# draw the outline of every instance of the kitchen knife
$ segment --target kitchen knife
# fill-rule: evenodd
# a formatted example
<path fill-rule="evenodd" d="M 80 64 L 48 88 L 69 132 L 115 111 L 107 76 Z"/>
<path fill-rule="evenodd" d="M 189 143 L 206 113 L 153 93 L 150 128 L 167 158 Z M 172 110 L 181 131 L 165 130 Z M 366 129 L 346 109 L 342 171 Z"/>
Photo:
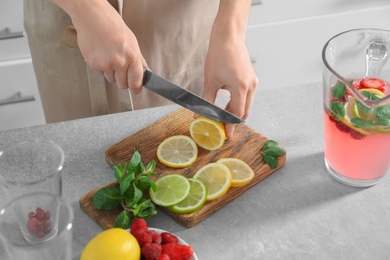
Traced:
<path fill-rule="evenodd" d="M 245 122 L 244 120 L 225 110 L 220 108 L 217 106 L 193 93 L 170 82 L 150 71 L 146 70 L 144 73 L 143 83 L 144 87 L 171 101 L 184 107 L 198 114 L 217 121 L 224 123 L 236 124 Z"/>

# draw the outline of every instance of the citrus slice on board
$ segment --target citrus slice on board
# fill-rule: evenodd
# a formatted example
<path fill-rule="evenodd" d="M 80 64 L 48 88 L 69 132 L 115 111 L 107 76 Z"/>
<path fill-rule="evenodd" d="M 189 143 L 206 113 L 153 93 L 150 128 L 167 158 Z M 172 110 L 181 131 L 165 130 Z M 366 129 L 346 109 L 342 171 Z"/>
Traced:
<path fill-rule="evenodd" d="M 176 213 L 190 213 L 195 211 L 199 209 L 203 206 L 206 201 L 207 195 L 207 189 L 203 182 L 197 179 L 191 178 L 189 178 L 190 186 L 190 192 L 188 196 L 181 202 L 169 208 L 172 211 Z"/>
<path fill-rule="evenodd" d="M 209 163 L 204 166 L 196 172 L 193 178 L 197 179 L 203 182 L 207 189 L 207 201 L 214 200 L 223 196 L 227 192 L 231 185 L 232 176 L 228 167 L 223 164 L 217 163 Z"/>
<path fill-rule="evenodd" d="M 243 186 L 248 183 L 253 179 L 255 175 L 251 167 L 243 161 L 239 159 L 235 158 L 222 158 L 217 161 L 217 163 L 221 163 L 228 167 L 232 176 L 231 188 L 232 187 L 238 187 Z"/>
<path fill-rule="evenodd" d="M 179 203 L 185 199 L 188 195 L 190 191 L 190 183 L 187 178 L 181 175 L 177 174 L 168 174 L 170 175 L 165 175 L 161 177 L 155 182 L 156 186 L 156 192 L 150 187 L 149 194 L 151 199 L 156 205 L 167 207 L 172 206 Z"/>
<path fill-rule="evenodd" d="M 193 164 L 197 158 L 198 151 L 197 146 L 193 139 L 188 136 L 182 135 L 176 135 L 168 138 L 163 141 L 159 145 L 157 149 L 157 157 L 160 162 L 165 165 L 174 168 L 184 168 L 189 166 Z"/>
<path fill-rule="evenodd" d="M 213 120 L 207 118 L 202 116 L 199 116 L 191 123 L 190 128 L 190 133 L 192 138 L 197 144 L 199 146 L 207 150 L 216 150 L 220 148 L 224 144 L 226 137 L 225 129 L 223 123 Z"/>

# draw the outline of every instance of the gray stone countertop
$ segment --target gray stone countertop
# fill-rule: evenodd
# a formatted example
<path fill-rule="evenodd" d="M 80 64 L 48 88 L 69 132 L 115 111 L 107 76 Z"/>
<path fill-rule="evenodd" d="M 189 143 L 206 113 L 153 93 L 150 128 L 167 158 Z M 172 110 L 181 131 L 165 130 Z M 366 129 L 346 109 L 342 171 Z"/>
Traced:
<path fill-rule="evenodd" d="M 200 260 L 273 259 L 390 259 L 390 179 L 386 176 L 378 185 L 368 188 L 354 188 L 338 183 L 326 171 L 323 158 L 323 134 L 322 91 L 320 82 L 315 84 L 268 90 L 258 89 L 250 116 L 247 120 L 248 125 L 266 137 L 278 141 L 287 151 L 287 160 L 284 166 L 200 223 L 192 228 L 185 228 L 160 211 L 149 220 L 149 226 L 171 231 L 193 246 Z M 63 196 L 71 203 L 75 215 L 73 235 L 73 259 L 78 259 L 84 247 L 91 238 L 103 230 L 79 208 L 79 199 L 88 192 L 114 180 L 112 171 L 105 161 L 104 153 L 107 148 L 156 121 L 179 107 L 171 106 L 129 112 L 6 131 L 0 131 L 0 148 L 27 139 L 46 139 L 55 141 L 64 149 L 66 159 L 63 174 Z M 0 196 L 0 202 L 4 204 L 4 199 Z"/>

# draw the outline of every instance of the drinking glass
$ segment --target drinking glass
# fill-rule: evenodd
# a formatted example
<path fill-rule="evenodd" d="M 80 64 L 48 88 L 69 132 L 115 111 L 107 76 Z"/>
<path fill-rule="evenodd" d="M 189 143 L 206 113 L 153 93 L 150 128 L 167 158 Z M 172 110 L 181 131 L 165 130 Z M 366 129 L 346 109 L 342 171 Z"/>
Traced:
<path fill-rule="evenodd" d="M 367 187 L 375 184 L 386 175 L 390 168 L 390 64 L 388 60 L 390 41 L 390 31 L 378 29 L 361 28 L 343 32 L 331 38 L 325 45 L 322 53 L 323 65 L 324 150 L 325 164 L 330 175 L 342 183 L 357 187 Z"/>
<path fill-rule="evenodd" d="M 0 212 L 0 237 L 2 244 L 6 251 L 8 259 L 12 260 L 16 259 L 21 260 L 36 260 L 49 259 L 68 260 L 72 259 L 72 226 L 74 217 L 72 208 L 63 198 L 58 195 L 46 192 L 36 192 L 23 195 L 14 199 L 3 208 Z"/>
<path fill-rule="evenodd" d="M 61 173 L 64 163 L 64 153 L 60 146 L 52 141 L 42 140 L 30 140 L 15 144 L 0 150 L 0 185 L 5 197 L 6 202 L 21 195 L 37 191 L 45 191 L 60 195 L 62 194 L 62 182 Z"/>

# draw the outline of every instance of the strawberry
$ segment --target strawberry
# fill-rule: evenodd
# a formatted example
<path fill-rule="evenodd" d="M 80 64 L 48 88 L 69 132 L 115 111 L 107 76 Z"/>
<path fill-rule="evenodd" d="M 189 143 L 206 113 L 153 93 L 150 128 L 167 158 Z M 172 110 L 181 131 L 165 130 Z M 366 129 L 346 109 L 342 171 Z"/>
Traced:
<path fill-rule="evenodd" d="M 152 235 L 148 233 L 148 232 L 141 229 L 136 229 L 132 234 L 137 240 L 139 244 L 141 247 L 145 244 L 148 243 L 152 243 L 153 237 L 152 239 Z"/>
<path fill-rule="evenodd" d="M 134 231 L 139 229 L 143 231 L 143 232 L 147 232 L 148 230 L 148 226 L 146 221 L 142 218 L 138 218 L 136 219 L 135 219 L 131 225 L 130 229 L 130 233 L 133 234 Z"/>
<path fill-rule="evenodd" d="M 160 254 L 160 256 L 155 259 L 157 260 L 170 260 L 170 257 L 166 254 Z"/>
<path fill-rule="evenodd" d="M 161 240 L 162 238 L 161 244 L 174 243 L 178 243 L 178 238 L 174 235 L 168 232 L 162 232 L 161 235 Z"/>
<path fill-rule="evenodd" d="M 190 246 L 174 243 L 169 243 L 167 244 L 163 244 L 162 247 L 161 254 L 167 254 L 170 258 L 172 260 L 189 260 L 192 256 L 194 252 L 192 247 Z"/>
<path fill-rule="evenodd" d="M 149 230 L 148 233 L 151 234 L 152 238 L 152 243 L 162 244 L 160 243 L 162 243 L 162 239 L 160 235 L 161 234 L 159 234 L 153 230 Z"/>
<path fill-rule="evenodd" d="M 162 248 L 161 249 L 161 245 L 154 243 L 147 243 L 143 245 L 141 249 L 142 256 L 144 256 L 146 260 L 154 260 L 158 257 L 160 256 Z"/>
<path fill-rule="evenodd" d="M 376 78 L 365 78 L 360 81 L 360 87 L 363 88 L 371 88 L 379 90 L 383 92 L 386 90 L 386 86 L 385 82 L 380 79 Z"/>

